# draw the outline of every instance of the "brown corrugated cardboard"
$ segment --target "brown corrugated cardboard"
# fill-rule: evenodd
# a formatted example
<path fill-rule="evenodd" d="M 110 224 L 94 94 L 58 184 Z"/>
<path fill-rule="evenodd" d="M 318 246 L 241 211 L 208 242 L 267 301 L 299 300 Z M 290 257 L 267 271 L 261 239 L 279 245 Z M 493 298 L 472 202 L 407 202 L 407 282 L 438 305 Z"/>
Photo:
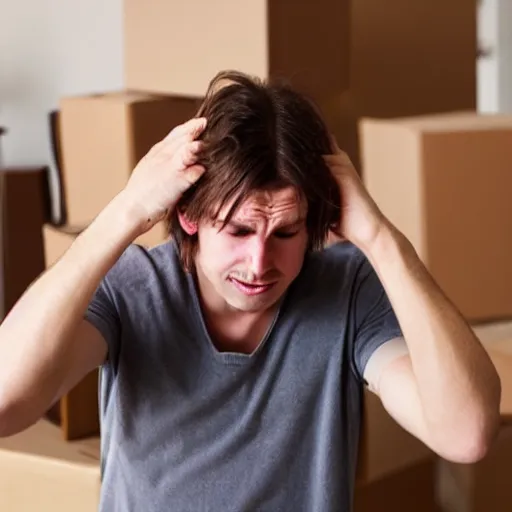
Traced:
<path fill-rule="evenodd" d="M 66 394 L 60 399 L 60 425 L 64 439 L 70 441 L 100 435 L 99 404 L 98 400 L 99 370 L 96 369 L 91 372 Z"/>
<path fill-rule="evenodd" d="M 44 246 L 46 269 L 51 266 L 64 254 L 78 235 L 83 229 L 66 226 L 62 227 L 56 227 L 48 224 L 43 227 Z M 135 239 L 134 243 L 150 248 L 166 241 L 168 237 L 165 224 L 162 222 L 154 226 L 151 230 Z"/>
<path fill-rule="evenodd" d="M 54 422 L 61 425 L 63 437 L 68 440 L 79 439 L 93 435 L 99 435 L 98 384 L 98 370 L 94 370 L 48 411 L 47 416 Z M 46 268 L 51 267 L 67 250 L 82 230 L 78 228 L 62 227 L 58 228 L 50 225 L 44 225 L 43 231 Z M 164 241 L 165 235 L 164 223 L 159 223 L 152 230 L 138 238 L 135 242 L 146 247 L 151 247 Z"/>
<path fill-rule="evenodd" d="M 30 511 L 75 512 L 92 512 L 98 509 L 100 490 L 100 446 L 99 439 L 95 438 L 74 442 L 64 442 L 58 428 L 45 420 L 41 420 L 25 431 L 12 437 L 0 439 L 0 510 L 12 512 Z"/>
<path fill-rule="evenodd" d="M 427 446 L 403 429 L 389 414 L 384 408 L 379 398 L 369 391 L 365 390 L 364 398 L 365 402 L 363 423 L 357 472 L 357 480 L 360 485 L 380 480 L 387 475 L 411 467 L 418 463 L 425 462 L 433 458 L 433 453 Z"/>
<path fill-rule="evenodd" d="M 489 454 L 482 460 L 474 464 L 454 464 L 440 459 L 438 465 L 437 488 L 438 501 L 444 512 L 510 512 L 512 502 L 512 487 L 510 483 L 510 476 L 512 472 L 512 425 L 503 425 L 497 441 Z"/>
<path fill-rule="evenodd" d="M 500 377 L 501 383 L 501 401 L 500 408 L 503 419 L 508 423 L 512 423 L 512 338 L 500 343 L 495 343 L 487 348 L 489 354 Z"/>
<path fill-rule="evenodd" d="M 4 318 L 32 281 L 44 270 L 43 249 L 43 242 L 41 232 L 42 226 L 49 218 L 49 208 L 47 170 L 44 166 L 32 168 L 0 168 L 0 321 Z"/>
<path fill-rule="evenodd" d="M 199 105 L 199 100 L 195 98 L 164 96 L 135 92 L 116 92 L 104 94 L 63 98 L 60 103 L 60 126 L 62 162 L 62 176 L 67 224 L 74 226 L 86 226 L 126 184 L 133 169 L 139 161 L 155 143 L 159 142 L 173 128 L 194 116 Z"/>
<path fill-rule="evenodd" d="M 347 92 L 328 98 L 321 98 L 326 117 L 330 118 L 330 127 L 337 137 L 340 147 L 349 154 L 357 168 L 364 175 L 364 170 L 360 157 L 359 137 L 357 124 L 360 117 L 390 118 L 431 114 L 461 110 L 476 111 L 476 66 L 477 38 L 476 19 L 477 11 L 474 1 L 454 0 L 439 5 L 429 0 L 392 0 L 384 2 L 380 0 L 358 0 L 351 3 L 350 87 Z"/>
<path fill-rule="evenodd" d="M 503 421 L 507 423 L 512 423 L 512 322 L 501 322 L 475 326 L 474 329 L 475 333 L 480 339 L 492 360 L 500 377 L 501 383 L 501 403 L 500 407 Z"/>
<path fill-rule="evenodd" d="M 82 230 L 81 228 L 65 227 L 57 227 L 47 224 L 43 228 L 44 251 L 45 261 L 45 268 L 50 268 L 67 250 L 69 248 L 76 237 Z"/>
<path fill-rule="evenodd" d="M 61 427 L 61 432 L 64 439 L 69 440 L 81 439 L 90 436 L 97 436 L 100 432 L 98 397 L 98 370 L 94 370 L 65 395 L 48 411 L 46 416 Z M 46 268 L 51 267 L 68 249 L 80 231 L 78 228 L 58 228 L 47 224 L 43 228 L 44 247 Z"/>
<path fill-rule="evenodd" d="M 429 0 L 386 0 L 358 0 L 352 2 L 351 18 L 352 22 L 351 65 L 351 90 L 357 97 L 357 103 L 364 116 L 390 118 L 476 108 L 477 9 L 475 1 L 455 0 L 438 4 Z"/>
<path fill-rule="evenodd" d="M 170 2 L 126 0 L 124 13 L 125 52 L 125 82 L 128 88 L 165 93 L 203 95 L 209 82 L 220 70 L 235 69 L 264 78 L 275 76 L 290 79 L 295 86 L 315 97 L 345 90 L 349 81 L 349 0 L 331 0 L 283 2 L 260 0 L 249 2 L 234 0 Z"/>
<path fill-rule="evenodd" d="M 457 114 L 390 120 L 365 119 L 360 123 L 365 185 L 386 216 L 407 236 L 434 277 L 446 293 L 468 319 L 478 321 L 508 318 L 512 316 L 512 216 L 512 205 L 509 192 L 512 188 L 512 116 Z"/>
<path fill-rule="evenodd" d="M 164 242 L 168 240 L 169 236 L 165 222 L 161 222 L 156 225 L 150 230 L 137 238 L 134 243 L 145 247 L 146 248 L 151 248 Z"/>
<path fill-rule="evenodd" d="M 358 484 L 355 489 L 354 504 L 354 512 L 375 512 L 379 511 L 386 512 L 442 512 L 436 503 L 435 486 L 435 461 L 432 459 L 409 466 L 404 469 L 389 474 L 384 477 L 369 484 Z"/>
<path fill-rule="evenodd" d="M 384 408 L 378 397 L 369 391 L 365 391 L 365 407 L 357 477 L 358 485 L 365 485 L 374 482 L 380 481 L 389 475 L 412 468 L 417 464 L 427 463 L 434 458 L 434 453 L 422 443 L 404 430 L 391 418 Z M 474 331 L 487 349 L 499 373 L 502 383 L 502 400 L 501 407 L 502 415 L 505 421 L 512 420 L 512 322 L 500 322 L 474 326 Z"/>

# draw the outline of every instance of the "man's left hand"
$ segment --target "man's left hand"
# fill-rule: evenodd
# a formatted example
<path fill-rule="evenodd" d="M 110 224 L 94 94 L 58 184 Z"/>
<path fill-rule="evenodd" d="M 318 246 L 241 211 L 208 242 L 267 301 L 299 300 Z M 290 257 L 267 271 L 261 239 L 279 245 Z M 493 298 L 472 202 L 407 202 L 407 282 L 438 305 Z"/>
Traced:
<path fill-rule="evenodd" d="M 364 252 L 369 251 L 382 229 L 389 223 L 367 191 L 362 182 L 348 155 L 339 148 L 334 138 L 331 138 L 333 154 L 324 156 L 325 161 L 336 178 L 340 189 L 341 204 L 340 221 L 334 234 L 351 242 Z"/>

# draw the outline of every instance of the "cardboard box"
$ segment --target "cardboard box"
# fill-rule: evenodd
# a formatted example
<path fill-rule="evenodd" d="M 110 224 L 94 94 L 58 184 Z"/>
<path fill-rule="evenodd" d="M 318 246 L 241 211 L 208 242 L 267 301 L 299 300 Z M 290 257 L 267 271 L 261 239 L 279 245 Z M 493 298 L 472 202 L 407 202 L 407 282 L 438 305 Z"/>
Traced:
<path fill-rule="evenodd" d="M 510 512 L 512 502 L 512 485 L 510 485 L 510 476 L 512 472 L 512 425 L 504 424 L 502 428 L 497 441 L 489 454 L 482 460 L 474 464 L 455 464 L 441 459 L 438 461 L 437 490 L 438 501 L 442 507 L 443 512 Z"/>
<path fill-rule="evenodd" d="M 431 459 L 413 465 L 387 475 L 380 479 L 369 484 L 359 484 L 355 486 L 354 501 L 354 512 L 442 512 L 436 502 L 436 469 L 435 460 Z"/>
<path fill-rule="evenodd" d="M 262 78 L 283 77 L 290 80 L 297 88 L 318 98 L 345 90 L 349 85 L 350 0 L 322 0 L 311 2 L 305 0 L 290 2 L 262 0 L 243 2 L 236 0 L 165 2 L 154 0 L 127 0 L 124 5 L 125 63 L 125 82 L 128 88 L 162 93 L 203 95 L 211 79 L 221 70 L 236 69 Z"/>
<path fill-rule="evenodd" d="M 50 268 L 69 248 L 75 239 L 82 230 L 81 228 L 65 227 L 57 227 L 47 224 L 42 227 L 44 246 L 44 252 L 45 268 Z"/>
<path fill-rule="evenodd" d="M 0 321 L 4 319 L 7 314 L 28 287 L 40 274 L 44 270 L 43 243 L 41 232 L 42 227 L 49 217 L 49 192 L 47 174 L 47 167 L 34 167 L 32 168 L 0 168 Z"/>
<path fill-rule="evenodd" d="M 498 343 L 488 348 L 489 354 L 493 362 L 500 377 L 502 390 L 501 403 L 500 407 L 502 416 L 506 421 L 512 423 L 512 339 L 509 339 L 503 342 Z"/>
<path fill-rule="evenodd" d="M 100 432 L 98 393 L 98 370 L 96 369 L 88 375 L 67 394 L 49 409 L 46 416 L 61 427 L 63 437 L 67 440 L 81 439 L 90 436 L 97 436 Z M 46 268 L 50 267 L 65 253 L 82 230 L 78 228 L 64 227 L 55 227 L 47 224 L 43 228 L 44 247 Z M 163 242 L 165 238 L 165 227 L 163 223 L 159 223 L 151 230 L 137 239 L 136 243 L 150 247 Z"/>
<path fill-rule="evenodd" d="M 137 92 L 115 92 L 103 94 L 63 98 L 60 103 L 59 123 L 61 142 L 63 195 L 65 199 L 66 223 L 73 226 L 87 226 L 117 193 L 118 194 L 126 184 L 135 166 L 154 144 L 160 141 L 176 126 L 193 117 L 197 111 L 200 101 L 195 98 L 161 96 Z"/>
<path fill-rule="evenodd" d="M 365 405 L 362 434 L 357 472 L 357 481 L 359 486 L 366 486 L 371 483 L 381 481 L 390 475 L 408 470 L 422 464 L 427 464 L 434 459 L 434 453 L 424 444 L 399 426 L 385 410 L 379 398 L 369 391 L 365 389 Z M 502 385 L 501 409 L 503 420 L 512 422 L 512 321 L 507 322 L 497 322 L 473 326 L 474 331 L 484 345 L 497 369 Z"/>
<path fill-rule="evenodd" d="M 98 509 L 100 494 L 100 442 L 97 437 L 77 442 L 66 442 L 62 440 L 58 427 L 45 420 L 41 420 L 25 431 L 12 437 L 0 439 L 0 510 L 12 512 L 24 511 L 81 512 L 92 512 Z"/>
<path fill-rule="evenodd" d="M 502 389 L 501 404 L 501 411 L 503 422 L 498 438 L 490 452 L 483 460 L 473 464 L 456 464 L 440 459 L 437 465 L 437 485 L 436 494 L 444 512 L 509 512 L 512 501 L 512 486 L 510 486 L 510 474 L 512 470 L 512 321 L 483 324 L 472 326 L 475 332 L 488 352 L 500 376 Z"/>
<path fill-rule="evenodd" d="M 490 356 L 499 375 L 501 382 L 501 405 L 500 403 L 501 414 L 504 422 L 512 424 L 512 321 L 479 325 L 474 327 L 475 334 L 477 335 Z"/>
<path fill-rule="evenodd" d="M 379 480 L 390 474 L 404 470 L 419 463 L 426 462 L 434 458 L 433 452 L 423 443 L 403 429 L 388 413 L 377 396 L 372 392 L 365 390 L 364 402 L 365 401 L 363 422 L 356 479 L 359 485 L 365 485 Z"/>
<path fill-rule="evenodd" d="M 440 5 L 429 0 L 391 0 L 384 2 L 380 0 L 358 0 L 351 3 L 350 87 L 347 92 L 339 93 L 329 98 L 322 98 L 322 106 L 330 127 L 337 137 L 340 147 L 349 154 L 357 169 L 364 175 L 364 168 L 361 162 L 358 123 L 362 117 L 391 118 L 432 114 L 462 110 L 476 111 L 477 105 L 476 83 L 477 27 L 477 10 L 474 1 L 454 0 Z"/>
<path fill-rule="evenodd" d="M 389 120 L 364 119 L 361 123 L 362 151 L 364 170 L 363 177 L 368 190 L 385 215 L 407 236 L 438 283 L 467 319 L 474 321 L 486 321 L 512 317 L 512 207 L 510 192 L 512 188 L 512 116 L 455 113 L 445 115 Z"/>
<path fill-rule="evenodd" d="M 46 268 L 52 266 L 68 249 L 76 238 L 83 230 L 82 228 L 75 228 L 67 226 L 61 227 L 56 227 L 48 224 L 43 227 L 44 251 Z M 168 239 L 165 223 L 161 222 L 154 226 L 151 230 L 135 239 L 134 243 L 149 248 L 164 242 Z"/>
<path fill-rule="evenodd" d="M 83 439 L 100 435 L 99 402 L 98 398 L 99 376 L 99 369 L 95 369 L 87 375 L 73 388 L 48 410 L 45 416 L 49 420 L 56 425 L 60 426 L 61 434 L 64 440 L 70 441 Z"/>
<path fill-rule="evenodd" d="M 168 241 L 170 236 L 168 232 L 166 223 L 163 221 L 154 226 L 152 229 L 135 239 L 134 243 L 142 246 L 148 249 L 165 242 Z"/>
<path fill-rule="evenodd" d="M 487 347 L 488 352 L 501 380 L 501 402 L 500 406 L 501 414 L 504 420 L 512 424 L 512 338 L 508 338 L 510 339 L 495 343 Z"/>
<path fill-rule="evenodd" d="M 363 116 L 388 118 L 437 113 L 457 110 L 476 109 L 477 95 L 476 91 L 477 21 L 476 1 L 454 0 L 440 4 L 427 0 L 386 0 L 358 0 L 352 2 L 351 11 L 352 42 L 351 49 L 351 88 Z"/>
<path fill-rule="evenodd" d="M 98 389 L 99 374 L 97 369 L 90 373 L 47 411 L 46 417 L 61 427 L 61 434 L 65 440 L 73 440 L 80 439 L 90 436 L 98 436 L 100 432 Z M 47 224 L 43 228 L 43 233 L 46 269 L 51 267 L 68 249 L 80 231 L 78 228 L 58 228 Z"/>

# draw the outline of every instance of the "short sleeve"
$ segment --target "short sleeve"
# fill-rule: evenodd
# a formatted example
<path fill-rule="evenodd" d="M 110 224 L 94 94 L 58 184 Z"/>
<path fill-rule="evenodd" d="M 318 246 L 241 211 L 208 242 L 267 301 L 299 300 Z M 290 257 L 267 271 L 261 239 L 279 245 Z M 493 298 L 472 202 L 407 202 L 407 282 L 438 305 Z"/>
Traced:
<path fill-rule="evenodd" d="M 387 341 L 402 336 L 402 332 L 395 314 L 385 291 L 378 276 L 369 262 L 365 257 L 356 276 L 352 307 L 354 327 L 354 337 L 352 350 L 353 366 L 358 378 L 364 382 L 363 376 L 366 365 L 374 351 Z"/>
<path fill-rule="evenodd" d="M 85 319 L 97 328 L 103 336 L 108 346 L 108 360 L 116 364 L 118 357 L 121 331 L 119 314 L 114 302 L 112 292 L 106 277 L 105 277 L 96 290 L 89 304 L 85 314 Z"/>

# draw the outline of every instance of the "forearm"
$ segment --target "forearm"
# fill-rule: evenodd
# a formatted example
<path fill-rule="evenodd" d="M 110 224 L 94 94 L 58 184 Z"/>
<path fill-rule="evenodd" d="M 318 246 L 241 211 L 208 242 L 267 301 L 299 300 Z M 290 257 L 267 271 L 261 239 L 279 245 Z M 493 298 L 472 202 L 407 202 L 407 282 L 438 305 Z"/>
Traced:
<path fill-rule="evenodd" d="M 67 252 L 56 264 L 33 283 L 13 308 L 0 327 L 0 407 L 6 410 L 14 404 L 30 401 L 35 394 L 39 403 L 49 403 L 57 392 L 64 376 L 74 330 L 82 319 L 88 304 L 101 280 L 135 236 L 134 225 L 122 204 L 122 199 L 116 198 L 76 240 Z"/>
<path fill-rule="evenodd" d="M 468 440 L 491 439 L 499 421 L 500 382 L 493 365 L 484 349 L 465 320 L 440 289 L 419 259 L 411 244 L 394 228 L 386 226 L 370 250 L 364 251 L 376 271 L 387 293 L 399 321 L 409 350 L 426 428 L 437 444 L 445 446 L 457 442 L 464 443 Z M 467 446 L 468 451 L 478 448 Z"/>

